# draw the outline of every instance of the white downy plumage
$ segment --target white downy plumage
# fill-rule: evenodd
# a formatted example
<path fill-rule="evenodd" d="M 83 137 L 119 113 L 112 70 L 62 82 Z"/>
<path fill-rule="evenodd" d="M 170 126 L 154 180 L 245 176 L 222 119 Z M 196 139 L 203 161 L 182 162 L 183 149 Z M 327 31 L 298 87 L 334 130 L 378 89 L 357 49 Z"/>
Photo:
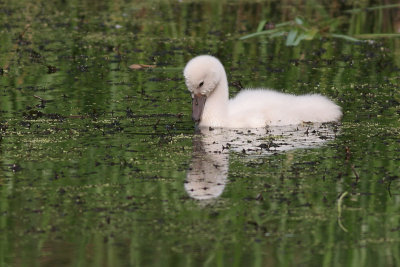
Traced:
<path fill-rule="evenodd" d="M 299 96 L 277 92 L 269 89 L 246 89 L 241 91 L 233 98 L 229 100 L 228 93 L 228 85 L 227 78 L 224 67 L 217 58 L 207 55 L 203 55 L 194 58 L 188 62 L 184 70 L 185 81 L 189 91 L 191 92 L 193 101 L 193 119 L 198 122 L 200 127 L 204 126 L 238 128 L 253 128 L 264 127 L 268 125 L 277 126 L 299 124 L 303 122 L 327 122 L 340 120 L 342 115 L 341 108 L 326 97 L 318 94 L 302 95 Z"/>

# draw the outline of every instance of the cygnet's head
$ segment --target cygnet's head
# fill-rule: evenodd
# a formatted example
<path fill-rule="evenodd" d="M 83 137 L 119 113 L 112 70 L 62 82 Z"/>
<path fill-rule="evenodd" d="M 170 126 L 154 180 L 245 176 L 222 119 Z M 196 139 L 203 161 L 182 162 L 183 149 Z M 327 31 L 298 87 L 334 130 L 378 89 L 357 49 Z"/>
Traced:
<path fill-rule="evenodd" d="M 194 58 L 189 61 L 186 66 L 184 70 L 185 83 L 192 96 L 192 116 L 193 120 L 197 122 L 200 121 L 201 117 L 205 104 L 206 100 L 218 85 L 225 74 L 223 66 L 218 59 L 212 56 L 206 55 L 202 55 Z"/>

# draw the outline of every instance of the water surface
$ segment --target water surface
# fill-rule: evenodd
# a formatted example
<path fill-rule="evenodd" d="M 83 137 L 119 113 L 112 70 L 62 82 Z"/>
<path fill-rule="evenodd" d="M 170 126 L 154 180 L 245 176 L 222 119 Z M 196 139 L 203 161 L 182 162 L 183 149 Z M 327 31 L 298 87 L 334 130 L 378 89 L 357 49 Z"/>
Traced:
<path fill-rule="evenodd" d="M 323 266 L 400 266 L 400 182 L 400 147 L 399 40 L 380 40 L 354 43 L 341 40 L 319 39 L 302 43 L 296 47 L 286 47 L 283 39 L 268 40 L 261 38 L 238 41 L 239 37 L 255 30 L 259 21 L 267 17 L 276 22 L 285 21 L 293 7 L 271 2 L 218 2 L 165 1 L 161 2 L 119 1 L 63 1 L 52 3 L 45 1 L 1 1 L 0 68 L 0 266 Z M 263 86 L 294 94 L 322 93 L 343 107 L 344 116 L 340 124 L 302 125 L 289 129 L 230 130 L 206 129 L 197 134 L 190 118 L 191 100 L 183 82 L 182 69 L 190 58 L 203 53 L 216 55 L 225 65 L 230 83 L 238 82 L 247 87 Z M 155 66 L 132 70 L 132 63 Z M 232 85 L 229 92 L 233 95 L 240 90 Z"/>

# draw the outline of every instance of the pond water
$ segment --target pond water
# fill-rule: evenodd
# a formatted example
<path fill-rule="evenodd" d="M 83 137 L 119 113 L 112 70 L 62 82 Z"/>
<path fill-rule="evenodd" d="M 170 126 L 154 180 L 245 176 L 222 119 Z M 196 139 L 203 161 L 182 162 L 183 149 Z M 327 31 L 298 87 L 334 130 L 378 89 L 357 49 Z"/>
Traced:
<path fill-rule="evenodd" d="M 287 20 L 288 12 L 296 8 L 273 1 L 192 2 L 188 1 L 64 1 L 5 1 L 0 2 L 0 266 L 389 266 L 400 266 L 400 40 L 378 40 L 354 43 L 343 40 L 319 39 L 303 42 L 295 47 L 286 47 L 284 39 L 268 40 L 262 37 L 240 41 L 239 37 L 254 31 L 261 20 L 267 17 L 276 22 Z M 191 100 L 183 81 L 182 69 L 187 61 L 198 54 L 213 54 L 225 64 L 230 84 L 240 83 L 246 87 L 267 87 L 294 94 L 320 93 L 332 99 L 342 107 L 344 115 L 340 124 L 306 124 L 292 127 L 243 130 L 204 129 L 197 134 L 190 118 Z M 230 95 L 236 94 L 240 89 L 231 85 Z"/>

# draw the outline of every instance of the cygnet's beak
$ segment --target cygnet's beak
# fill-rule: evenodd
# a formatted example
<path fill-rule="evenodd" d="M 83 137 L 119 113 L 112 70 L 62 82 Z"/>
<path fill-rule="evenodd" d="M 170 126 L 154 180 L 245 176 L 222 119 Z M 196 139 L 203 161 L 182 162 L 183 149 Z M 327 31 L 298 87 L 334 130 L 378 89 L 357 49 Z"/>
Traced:
<path fill-rule="evenodd" d="M 192 118 L 195 122 L 199 122 L 201 118 L 205 104 L 207 97 L 203 95 L 199 94 L 200 95 L 194 95 L 193 99 L 192 100 Z"/>

